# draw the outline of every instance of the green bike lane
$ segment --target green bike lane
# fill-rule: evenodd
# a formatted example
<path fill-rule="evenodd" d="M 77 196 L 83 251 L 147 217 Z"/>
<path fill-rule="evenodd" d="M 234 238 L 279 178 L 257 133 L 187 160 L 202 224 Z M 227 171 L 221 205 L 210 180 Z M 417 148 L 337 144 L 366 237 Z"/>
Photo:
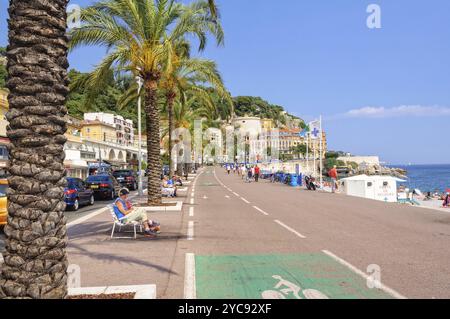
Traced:
<path fill-rule="evenodd" d="M 195 291 L 190 294 L 199 299 L 349 299 L 393 298 L 389 294 L 379 289 L 369 288 L 367 279 L 362 277 L 323 252 L 321 245 L 316 245 L 293 230 L 282 227 L 271 218 L 253 207 L 246 198 L 235 192 L 227 190 L 215 177 L 213 168 L 207 168 L 197 182 L 194 207 L 195 215 L 191 218 L 195 226 L 195 235 L 188 248 L 194 255 L 191 263 L 186 262 L 186 278 L 195 282 L 185 284 Z M 261 194 L 261 196 L 270 196 L 270 194 Z M 229 176 L 237 179 L 237 176 Z"/>

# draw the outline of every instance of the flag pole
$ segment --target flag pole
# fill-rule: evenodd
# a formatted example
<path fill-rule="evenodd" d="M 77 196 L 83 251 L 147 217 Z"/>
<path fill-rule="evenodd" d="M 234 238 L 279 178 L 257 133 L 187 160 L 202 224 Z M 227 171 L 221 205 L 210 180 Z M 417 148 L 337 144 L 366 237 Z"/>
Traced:
<path fill-rule="evenodd" d="M 323 135 L 322 120 L 322 116 L 320 116 L 320 154 L 320 184 L 323 190 Z"/>
<path fill-rule="evenodd" d="M 314 142 L 313 145 L 313 175 L 315 179 L 317 176 L 317 172 L 316 157 L 317 157 L 316 154 L 316 144 L 318 143 Z"/>
<path fill-rule="evenodd" d="M 307 132 L 305 137 L 306 139 L 306 170 L 309 175 L 309 133 Z"/>

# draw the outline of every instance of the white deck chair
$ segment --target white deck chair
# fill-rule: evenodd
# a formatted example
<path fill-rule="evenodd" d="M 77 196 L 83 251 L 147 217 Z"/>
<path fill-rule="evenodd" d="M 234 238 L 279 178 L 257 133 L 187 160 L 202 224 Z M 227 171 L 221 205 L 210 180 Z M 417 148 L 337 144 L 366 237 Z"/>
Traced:
<path fill-rule="evenodd" d="M 116 215 L 114 211 L 114 207 L 113 205 L 109 205 L 108 207 L 110 212 L 113 219 L 113 225 L 111 235 L 111 239 L 137 239 L 137 228 L 141 234 L 143 231 L 143 227 L 142 223 L 136 221 L 128 222 L 124 222 L 123 220 L 119 220 Z M 115 232 L 117 227 L 119 228 L 118 230 L 119 234 L 123 228 L 128 227 L 130 226 L 134 227 L 132 232 L 128 231 L 125 233 L 133 233 L 135 237 L 114 237 Z M 125 219 L 126 217 L 122 218 Z"/>
<path fill-rule="evenodd" d="M 173 193 L 174 192 L 170 191 L 169 190 L 162 187 L 161 189 L 161 193 L 163 197 L 172 197 Z"/>

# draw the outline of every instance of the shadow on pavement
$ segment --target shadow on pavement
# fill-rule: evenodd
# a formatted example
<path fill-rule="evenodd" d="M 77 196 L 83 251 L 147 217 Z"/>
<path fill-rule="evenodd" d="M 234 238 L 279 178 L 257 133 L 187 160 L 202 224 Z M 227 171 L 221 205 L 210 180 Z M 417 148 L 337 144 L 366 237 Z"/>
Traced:
<path fill-rule="evenodd" d="M 71 242 L 70 247 L 71 250 L 69 254 L 72 255 L 78 255 L 98 260 L 110 262 L 115 262 L 122 263 L 127 265 L 132 264 L 141 266 L 148 267 L 155 269 L 159 271 L 169 273 L 174 275 L 178 275 L 178 273 L 171 270 L 171 269 L 154 264 L 146 261 L 142 259 L 114 254 L 104 253 L 96 251 L 91 251 L 84 248 L 80 245 L 75 244 Z"/>

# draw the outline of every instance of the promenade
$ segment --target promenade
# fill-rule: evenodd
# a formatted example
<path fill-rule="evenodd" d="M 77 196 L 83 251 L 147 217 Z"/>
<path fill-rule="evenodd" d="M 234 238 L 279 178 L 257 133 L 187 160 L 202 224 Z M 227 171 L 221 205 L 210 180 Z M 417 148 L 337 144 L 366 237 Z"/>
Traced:
<path fill-rule="evenodd" d="M 112 224 L 108 211 L 69 228 L 69 262 L 81 266 L 81 283 L 83 287 L 119 285 L 141 285 L 156 284 L 157 298 L 260 298 L 267 296 L 292 299 L 317 297 L 342 298 L 450 298 L 449 244 L 450 240 L 450 213 L 373 201 L 333 194 L 308 191 L 265 182 L 246 184 L 236 175 L 226 175 L 222 168 L 207 167 L 191 183 L 187 192 L 178 199 L 184 202 L 182 212 L 155 212 L 148 215 L 162 223 L 163 233 L 156 241 L 144 238 L 111 240 L 109 236 Z M 288 286 L 288 291 L 282 292 Z"/>

